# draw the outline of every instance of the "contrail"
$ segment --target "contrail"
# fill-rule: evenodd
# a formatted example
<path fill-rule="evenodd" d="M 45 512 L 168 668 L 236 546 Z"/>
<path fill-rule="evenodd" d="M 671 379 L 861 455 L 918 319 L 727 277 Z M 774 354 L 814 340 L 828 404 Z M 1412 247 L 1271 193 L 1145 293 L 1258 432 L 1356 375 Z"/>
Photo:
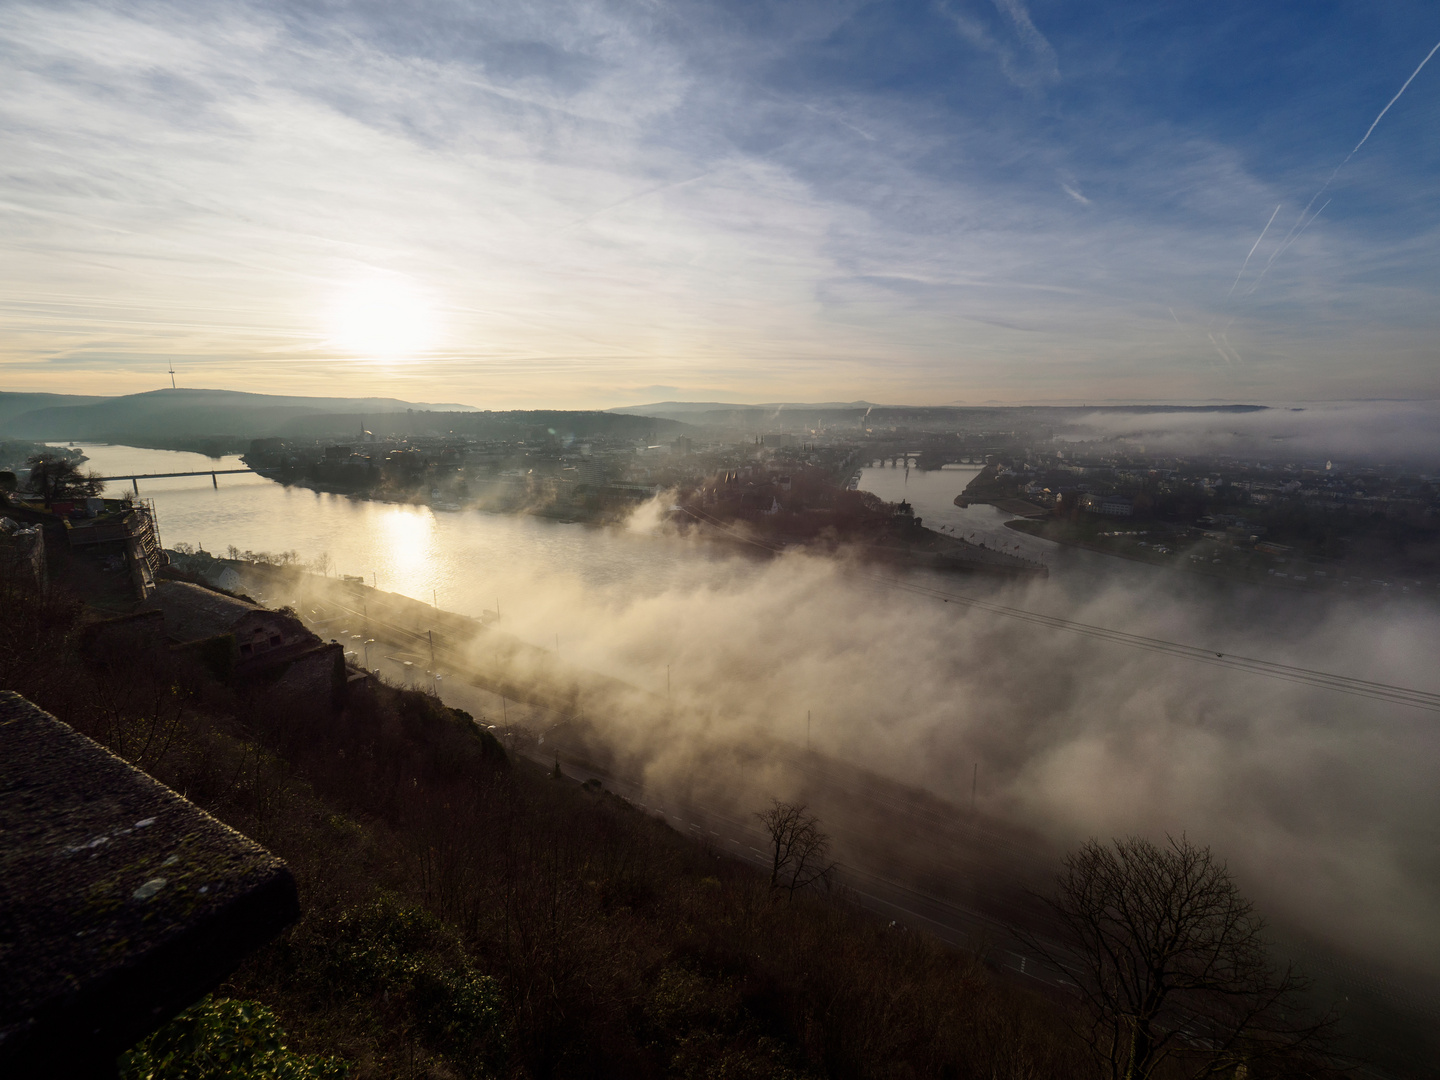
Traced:
<path fill-rule="evenodd" d="M 1306 214 L 1317 199 L 1325 192 L 1341 170 L 1368 139 L 1384 116 L 1404 92 L 1419 73 L 1440 48 L 1438 41 L 1389 102 L 1379 113 L 1362 138 L 1339 165 L 1337 165 L 1330 176 L 1311 199 L 1267 264 L 1266 271 L 1278 254 L 1288 247 L 1293 238 L 1298 237 L 1298 231 L 1303 231 L 1319 212 L 1306 219 Z M 1245 295 L 1249 296 L 1264 275 L 1264 271 Z"/>
<path fill-rule="evenodd" d="M 1333 199 L 1327 199 L 1325 203 L 1306 221 L 1296 233 L 1294 237 L 1285 245 L 1279 250 L 1282 252 L 1295 242 L 1305 230 L 1323 211 Z"/>
<path fill-rule="evenodd" d="M 1382 118 L 1396 102 L 1417 75 L 1440 48 L 1440 41 L 1425 57 L 1391 100 L 1377 116 L 1375 120 L 1362 138 L 1351 152 L 1351 156 L 1363 146 Z"/>
<path fill-rule="evenodd" d="M 1188 326 L 1179 319 L 1171 306 L 1166 308 L 1174 321 L 1184 340 L 1188 343 L 1192 340 L 1190 336 Z"/>
<path fill-rule="evenodd" d="M 576 226 L 587 223 L 601 215 L 633 201 L 667 190 L 684 186 L 705 178 L 715 170 L 707 171 L 684 180 L 667 182 L 638 191 L 619 200 L 601 207 L 562 227 L 558 231 L 563 232 Z"/>
<path fill-rule="evenodd" d="M 1227 294 L 1226 300 L 1232 295 L 1250 260 L 1276 216 L 1282 204 L 1278 204 L 1275 210 L 1247 255 L 1237 276 L 1231 288 Z"/>
<path fill-rule="evenodd" d="M 1227 366 L 1231 364 L 1231 358 L 1221 347 L 1215 339 L 1213 334 L 1207 332 L 1207 337 L 1215 349 Z"/>
<path fill-rule="evenodd" d="M 1333 199 L 1327 199 L 1325 203 L 1296 230 L 1292 229 L 1293 235 L 1287 237 L 1272 255 L 1252 285 L 1244 296 L 1248 297 L 1258 286 L 1277 257 L 1296 241 L 1305 230 L 1323 211 Z"/>

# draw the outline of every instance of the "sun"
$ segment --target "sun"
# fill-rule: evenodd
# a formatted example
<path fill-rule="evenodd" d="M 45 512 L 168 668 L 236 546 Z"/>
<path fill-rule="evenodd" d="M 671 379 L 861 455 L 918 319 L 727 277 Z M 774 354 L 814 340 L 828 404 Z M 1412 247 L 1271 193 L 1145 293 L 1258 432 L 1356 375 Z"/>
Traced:
<path fill-rule="evenodd" d="M 398 362 L 416 359 L 432 347 L 437 336 L 437 317 L 433 306 L 422 290 L 400 275 L 376 274 L 345 286 L 331 308 L 329 315 L 332 342 L 359 358 Z"/>

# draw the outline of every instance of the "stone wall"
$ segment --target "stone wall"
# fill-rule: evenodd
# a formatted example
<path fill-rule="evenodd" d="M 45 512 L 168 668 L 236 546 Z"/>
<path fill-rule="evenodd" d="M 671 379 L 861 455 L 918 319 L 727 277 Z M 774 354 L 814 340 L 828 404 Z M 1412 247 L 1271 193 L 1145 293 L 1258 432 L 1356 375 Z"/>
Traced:
<path fill-rule="evenodd" d="M 44 591 L 48 586 L 45 545 L 42 530 L 36 529 L 13 532 L 0 532 L 0 575 Z"/>
<path fill-rule="evenodd" d="M 165 625 L 163 613 L 157 610 L 147 610 L 111 618 L 92 621 L 81 628 L 81 642 L 88 653 L 100 656 L 122 653 L 133 655 L 143 651 L 159 651 L 165 646 Z"/>
<path fill-rule="evenodd" d="M 344 671 L 343 648 L 339 643 L 332 642 L 318 645 L 290 661 L 273 684 L 274 689 L 285 696 L 288 702 L 314 708 L 328 710 L 339 705 L 344 693 Z"/>

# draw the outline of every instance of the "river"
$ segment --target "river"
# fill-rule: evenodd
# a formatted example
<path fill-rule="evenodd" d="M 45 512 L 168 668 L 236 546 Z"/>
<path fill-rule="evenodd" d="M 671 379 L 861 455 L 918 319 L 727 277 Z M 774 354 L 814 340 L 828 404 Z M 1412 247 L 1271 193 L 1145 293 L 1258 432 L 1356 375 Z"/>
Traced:
<path fill-rule="evenodd" d="M 252 475 L 140 481 L 140 496 L 154 500 L 164 543 L 329 557 L 329 573 L 361 575 L 379 587 L 474 617 L 499 606 L 509 631 L 585 667 L 664 694 L 743 735 L 758 725 L 789 740 L 812 738 L 818 749 L 965 802 L 978 764 L 980 807 L 1042 829 L 1065 844 L 1090 835 L 1189 833 L 1222 849 L 1253 896 L 1316 935 L 1364 952 L 1440 969 L 1439 793 L 1432 780 L 1440 739 L 1434 713 L 1213 666 L 966 608 L 964 594 L 1169 642 L 1440 692 L 1433 656 L 1440 620 L 1432 605 L 1363 602 L 1236 585 L 1046 543 L 1005 528 L 1007 515 L 987 505 L 960 509 L 953 502 L 977 470 L 961 467 L 924 473 L 886 467 L 864 469 L 860 486 L 890 501 L 906 498 L 928 524 L 1048 563 L 1050 579 L 1020 582 L 875 568 L 807 556 L 772 557 L 672 534 L 641 513 L 630 527 L 601 527 L 532 517 L 387 504 L 286 486 Z M 106 475 L 237 468 L 238 459 L 95 444 L 88 466 Z M 688 747 L 657 749 L 657 760 L 687 758 Z"/>
<path fill-rule="evenodd" d="M 594 588 L 621 587 L 641 596 L 710 583 L 718 572 L 744 577 L 756 568 L 756 560 L 718 547 L 699 559 L 695 547 L 653 529 L 602 527 L 535 517 L 376 502 L 282 485 L 254 474 L 221 476 L 216 487 L 208 476 L 140 481 L 142 498 L 154 500 L 165 544 L 188 543 L 222 555 L 229 546 L 259 552 L 294 551 L 306 563 L 328 555 L 332 574 L 358 574 L 374 585 L 472 616 L 506 601 L 507 581 L 519 561 L 533 573 L 575 580 Z M 1055 545 L 1003 527 L 1013 516 L 988 505 L 957 508 L 953 500 L 980 470 L 973 466 L 948 466 L 935 472 L 882 466 L 863 469 L 859 487 L 889 501 L 909 500 L 926 524 L 1063 569 L 1050 590 L 1057 604 L 1070 603 L 1072 589 L 1091 594 L 1118 578 L 1143 587 L 1166 574 L 1156 568 Z M 238 456 L 211 459 L 199 454 L 108 445 L 85 446 L 89 467 L 103 475 L 244 468 Z M 105 494 L 115 496 L 132 487 L 124 482 L 109 485 Z"/>
<path fill-rule="evenodd" d="M 219 476 L 217 488 L 209 476 L 140 481 L 140 497 L 154 501 L 164 544 L 188 543 L 222 556 L 230 546 L 256 552 L 296 552 L 303 563 L 329 556 L 329 573 L 361 575 L 375 586 L 470 615 L 520 597 L 505 594 L 516 569 L 523 564 L 528 574 L 576 580 L 591 588 L 625 587 L 640 596 L 712 580 L 718 564 L 740 574 L 754 561 L 728 552 L 697 562 L 693 546 L 652 530 L 600 527 L 529 516 L 470 511 L 436 511 L 428 507 L 386 503 L 292 487 L 252 474 Z M 245 468 L 238 456 L 213 459 L 193 453 L 98 445 L 84 447 L 90 461 L 84 466 L 103 475 Z M 128 482 L 109 484 L 105 494 L 116 496 L 132 488 Z"/>

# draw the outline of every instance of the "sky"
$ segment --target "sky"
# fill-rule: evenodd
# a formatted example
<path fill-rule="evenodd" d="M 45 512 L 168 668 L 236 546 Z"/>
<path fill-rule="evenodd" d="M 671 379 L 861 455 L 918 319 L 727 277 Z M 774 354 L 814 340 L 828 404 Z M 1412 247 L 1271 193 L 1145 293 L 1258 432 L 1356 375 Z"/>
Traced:
<path fill-rule="evenodd" d="M 0 0 L 0 389 L 122 394 L 178 385 L 303 394 L 374 394 L 493 407 L 599 408 L 664 400 L 958 403 L 1440 399 L 1440 55 L 1440 8 L 1431 2 L 1006 0 L 709 2 L 641 0 L 102 3 Z"/>

